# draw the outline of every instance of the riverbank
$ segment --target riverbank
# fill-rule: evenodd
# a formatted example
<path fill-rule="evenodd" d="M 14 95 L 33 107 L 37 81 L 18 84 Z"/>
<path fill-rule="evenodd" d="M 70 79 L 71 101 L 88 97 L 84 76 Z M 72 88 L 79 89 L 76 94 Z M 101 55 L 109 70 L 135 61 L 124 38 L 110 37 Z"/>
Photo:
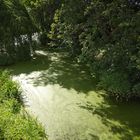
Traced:
<path fill-rule="evenodd" d="M 26 111 L 25 112 L 23 105 L 22 107 L 22 102 L 20 98 L 20 93 L 17 84 L 12 81 L 8 72 L 6 71 L 0 71 L 0 112 L 0 139 L 13 139 L 17 140 L 21 139 L 26 140 L 32 139 L 41 140 L 47 140 L 43 127 L 38 123 L 37 123 L 35 119 L 31 118 Z"/>

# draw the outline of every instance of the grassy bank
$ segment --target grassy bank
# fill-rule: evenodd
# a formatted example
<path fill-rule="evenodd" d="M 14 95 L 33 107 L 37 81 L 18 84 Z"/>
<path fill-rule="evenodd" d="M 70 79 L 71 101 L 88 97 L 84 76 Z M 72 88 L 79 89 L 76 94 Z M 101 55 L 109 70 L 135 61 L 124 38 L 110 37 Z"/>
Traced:
<path fill-rule="evenodd" d="M 35 121 L 37 120 L 35 120 L 25 113 L 24 108 L 23 110 L 22 104 L 20 100 L 20 92 L 19 92 L 17 84 L 12 81 L 8 72 L 6 71 L 0 71 L 0 112 L 0 139 L 9 139 L 24 140 L 33 139 L 31 140 L 47 139 L 45 133 L 44 129 L 41 127 L 42 126 Z"/>

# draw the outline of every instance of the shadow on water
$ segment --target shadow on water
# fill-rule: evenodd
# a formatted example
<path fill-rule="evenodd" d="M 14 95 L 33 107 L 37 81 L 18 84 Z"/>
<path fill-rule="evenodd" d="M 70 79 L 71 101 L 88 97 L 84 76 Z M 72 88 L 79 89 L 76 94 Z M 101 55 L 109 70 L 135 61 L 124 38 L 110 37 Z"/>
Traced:
<path fill-rule="evenodd" d="M 35 73 L 36 75 L 37 76 L 30 77 L 33 81 L 34 86 L 44 86 L 50 84 L 55 85 L 53 84 L 58 84 L 63 87 L 69 89 L 74 89 L 77 91 L 86 93 L 87 92 L 95 89 L 95 81 L 91 76 L 89 72 L 87 67 L 79 64 L 78 65 L 76 61 L 72 61 L 72 59 L 64 53 L 63 52 L 61 53 L 48 53 L 48 55 L 37 55 L 36 58 L 30 61 L 22 63 L 20 63 L 14 66 L 11 66 L 9 67 L 14 75 L 26 74 L 27 75 L 33 72 L 39 72 L 39 74 Z"/>
<path fill-rule="evenodd" d="M 64 88 L 69 89 L 74 89 L 79 93 L 81 92 L 87 94 L 88 97 L 88 92 L 93 91 L 95 91 L 96 80 L 92 79 L 87 67 L 76 63 L 76 62 L 69 58 L 66 53 L 49 53 L 46 55 L 37 54 L 36 58 L 30 61 L 11 66 L 8 69 L 12 70 L 13 75 L 17 75 L 24 74 L 28 76 L 29 74 L 34 73 L 33 76 L 29 77 L 33 82 L 34 87 L 35 86 L 44 86 L 49 84 L 53 85 L 58 84 Z M 99 118 L 102 123 L 117 137 L 112 140 L 140 140 L 140 103 L 136 102 L 122 103 L 118 103 L 107 98 L 102 95 L 100 95 L 104 98 L 104 102 L 97 106 L 95 106 L 89 101 L 88 100 L 86 104 L 78 104 L 78 106 L 82 109 L 86 110 L 94 116 L 94 115 L 98 115 Z M 92 139 L 93 140 L 100 140 L 99 135 L 96 136 L 96 132 L 95 135 L 92 133 L 90 134 Z M 104 140 L 104 138 L 101 139 Z"/>
<path fill-rule="evenodd" d="M 5 67 L 5 68 L 10 70 L 14 76 L 15 75 L 25 74 L 27 75 L 35 71 L 40 71 L 48 69 L 51 62 L 48 58 L 47 56 L 41 55 L 37 54 L 39 55 L 35 55 L 37 56 L 31 60 L 23 62 L 18 63 L 11 66 L 9 66 Z"/>
<path fill-rule="evenodd" d="M 86 105 L 79 105 L 79 107 L 90 112 L 93 116 L 95 115 L 99 115 L 102 120 L 102 123 L 109 128 L 110 128 L 111 134 L 112 132 L 114 136 L 114 140 L 115 140 L 119 138 L 119 140 L 140 140 L 140 103 L 137 101 L 133 101 L 122 103 L 124 102 L 118 102 L 115 100 L 108 98 L 106 94 L 104 98 L 104 103 L 101 105 L 97 107 L 96 107 L 88 102 L 87 101 Z M 94 140 L 94 135 L 93 138 Z M 118 137 L 115 137 L 116 136 Z"/>

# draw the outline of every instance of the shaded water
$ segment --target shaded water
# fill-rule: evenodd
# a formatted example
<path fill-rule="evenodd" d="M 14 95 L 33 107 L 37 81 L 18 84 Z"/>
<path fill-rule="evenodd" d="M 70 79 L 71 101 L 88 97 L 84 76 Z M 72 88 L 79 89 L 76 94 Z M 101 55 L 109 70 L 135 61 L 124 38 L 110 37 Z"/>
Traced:
<path fill-rule="evenodd" d="M 14 75 L 14 79 L 19 82 L 23 90 L 23 98 L 26 108 L 44 125 L 47 134 L 50 140 L 115 140 L 140 140 L 140 103 L 117 103 L 106 98 L 106 93 L 102 91 L 97 91 L 95 87 L 96 83 L 92 78 L 88 70 L 85 66 L 78 64 L 74 61 L 68 57 L 67 53 L 61 52 L 48 52 L 43 52 L 39 51 L 37 56 L 34 60 L 22 63 L 8 67 L 12 71 Z"/>

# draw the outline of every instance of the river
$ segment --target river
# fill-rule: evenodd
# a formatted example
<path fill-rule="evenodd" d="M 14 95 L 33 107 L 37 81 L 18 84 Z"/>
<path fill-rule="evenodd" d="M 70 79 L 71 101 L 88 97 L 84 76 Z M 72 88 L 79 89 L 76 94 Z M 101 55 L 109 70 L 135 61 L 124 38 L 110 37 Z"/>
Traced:
<path fill-rule="evenodd" d="M 95 86 L 96 84 L 95 80 L 91 76 L 89 71 L 87 67 L 82 64 L 79 64 L 75 61 L 70 58 L 67 53 L 63 52 L 52 52 L 38 51 L 37 57 L 30 61 L 19 63 L 14 65 L 7 68 L 12 71 L 13 75 L 13 79 L 17 81 L 20 85 L 22 90 L 22 96 L 24 103 L 25 107 L 29 112 L 29 113 L 35 117 L 41 122 L 45 129 L 49 140 L 140 140 L 140 103 L 136 102 L 118 103 L 107 98 L 107 94 L 103 91 L 98 91 Z"/>

